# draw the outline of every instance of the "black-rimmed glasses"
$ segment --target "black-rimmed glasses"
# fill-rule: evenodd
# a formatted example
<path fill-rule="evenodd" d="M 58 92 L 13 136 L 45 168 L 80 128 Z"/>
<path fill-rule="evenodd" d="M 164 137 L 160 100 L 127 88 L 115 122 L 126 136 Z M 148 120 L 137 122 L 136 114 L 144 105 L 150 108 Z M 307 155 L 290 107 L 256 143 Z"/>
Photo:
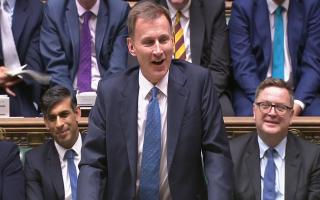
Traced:
<path fill-rule="evenodd" d="M 287 106 L 283 104 L 267 102 L 255 102 L 255 103 L 259 108 L 262 113 L 266 114 L 270 112 L 272 108 L 274 108 L 276 113 L 279 115 L 285 115 L 287 112 L 288 111 L 293 109 L 293 107 Z"/>

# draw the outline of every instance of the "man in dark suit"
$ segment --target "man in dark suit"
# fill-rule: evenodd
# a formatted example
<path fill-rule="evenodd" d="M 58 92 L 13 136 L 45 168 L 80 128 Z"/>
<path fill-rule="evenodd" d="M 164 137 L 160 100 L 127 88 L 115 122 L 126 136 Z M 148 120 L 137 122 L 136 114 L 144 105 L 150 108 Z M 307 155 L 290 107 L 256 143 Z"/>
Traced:
<path fill-rule="evenodd" d="M 69 169 L 71 165 L 66 157 L 67 152 L 73 151 L 75 154 L 73 166 L 77 166 L 81 158 L 80 152 L 82 144 L 82 140 L 81 136 L 79 137 L 78 121 L 80 117 L 80 108 L 77 106 L 75 98 L 73 97 L 68 89 L 60 86 L 54 86 L 45 92 L 42 98 L 42 103 L 41 107 L 44 115 L 44 122 L 54 140 L 50 140 L 38 147 L 34 148 L 26 153 L 25 158 L 25 167 L 26 187 L 27 199 L 34 200 L 40 199 L 51 200 L 59 200 L 70 199 L 75 200 L 75 192 L 73 187 L 71 175 Z M 75 167 L 77 172 L 78 173 L 77 167 Z"/>
<path fill-rule="evenodd" d="M 234 168 L 235 185 L 234 190 L 234 200 L 282 199 L 295 200 L 317 200 L 320 196 L 320 147 L 294 135 L 288 131 L 293 115 L 293 94 L 292 90 L 283 80 L 268 78 L 261 83 L 257 90 L 255 102 L 253 106 L 253 111 L 257 129 L 257 133 L 250 133 L 231 140 L 230 145 Z"/>
<path fill-rule="evenodd" d="M 294 88 L 294 95 L 295 99 L 294 108 L 294 115 L 320 115 L 320 98 L 319 94 L 320 84 L 320 44 L 320 39 L 319 35 L 320 29 L 320 2 L 317 0 L 310 0 L 308 1 L 300 0 L 271 0 L 234 0 L 232 7 L 232 12 L 229 24 L 230 41 L 233 73 L 235 80 L 233 98 L 233 104 L 236 115 L 252 115 L 251 105 L 254 101 L 254 93 L 259 83 L 267 77 L 274 77 L 273 72 L 273 65 L 280 60 L 280 54 L 276 54 L 275 48 L 279 43 L 283 44 L 283 55 L 284 62 L 282 66 L 284 71 L 284 75 L 283 79 Z M 277 20 L 276 11 L 278 7 L 281 8 L 282 25 L 284 41 L 272 45 L 275 37 Z"/>
<path fill-rule="evenodd" d="M 19 155 L 19 151 L 17 146 L 13 143 L 5 141 L 0 141 L 0 200 L 9 200 L 13 199 L 18 200 L 25 200 L 25 187 L 23 170 Z"/>
<path fill-rule="evenodd" d="M 182 18 L 187 22 L 183 25 L 185 34 L 184 39 L 187 49 L 187 61 L 197 64 L 210 69 L 215 87 L 221 105 L 223 116 L 230 116 L 235 115 L 231 104 L 229 87 L 230 69 L 229 44 L 225 14 L 225 0 L 157 0 L 163 5 L 169 9 L 170 14 L 172 21 L 175 21 L 176 12 L 180 10 L 185 16 Z"/>
<path fill-rule="evenodd" d="M 9 0 L 3 5 L 8 12 L 12 20 L 11 22 L 12 26 L 12 32 L 16 49 L 6 49 L 6 51 L 16 51 L 18 55 L 20 64 L 22 65 L 27 64 L 27 69 L 31 69 L 37 71 L 43 71 L 39 47 L 39 37 L 40 27 L 42 20 L 42 3 L 38 0 L 19 0 L 13 1 Z M 37 106 L 40 101 L 41 86 L 33 81 L 24 78 L 23 80 L 18 77 L 11 77 L 7 74 L 9 66 L 4 66 L 5 62 L 2 45 L 3 42 L 8 42 L 6 38 L 1 38 L 0 43 L 0 95 L 6 94 L 10 95 L 10 116 L 23 116 L 25 117 L 38 116 L 39 114 Z"/>
<path fill-rule="evenodd" d="M 209 70 L 184 61 L 172 61 L 173 45 L 173 39 L 171 21 L 168 11 L 160 5 L 150 1 L 143 1 L 136 4 L 129 13 L 128 22 L 129 33 L 128 44 L 128 49 L 133 56 L 137 56 L 139 67 L 131 68 L 106 80 L 101 81 L 97 93 L 97 100 L 91 112 L 89 120 L 88 134 L 83 146 L 78 186 L 78 196 L 81 200 L 100 199 L 185 199 L 216 199 L 223 200 L 231 198 L 232 184 L 232 165 L 221 112 Z"/>
<path fill-rule="evenodd" d="M 126 40 L 127 34 L 126 20 L 129 9 L 128 3 L 123 1 L 105 0 L 62 0 L 60 1 L 48 1 L 45 10 L 44 19 L 41 32 L 41 38 L 40 43 L 41 53 L 44 59 L 47 71 L 52 77 L 51 84 L 54 85 L 58 84 L 66 87 L 71 90 L 78 90 L 76 81 L 78 81 L 77 74 L 81 61 L 80 55 L 81 49 L 81 44 L 80 42 L 82 26 L 85 12 L 90 10 L 91 14 L 89 22 L 91 41 L 91 52 L 90 56 L 91 64 L 91 83 L 90 87 L 95 92 L 99 80 L 110 75 L 126 68 L 127 56 Z"/>

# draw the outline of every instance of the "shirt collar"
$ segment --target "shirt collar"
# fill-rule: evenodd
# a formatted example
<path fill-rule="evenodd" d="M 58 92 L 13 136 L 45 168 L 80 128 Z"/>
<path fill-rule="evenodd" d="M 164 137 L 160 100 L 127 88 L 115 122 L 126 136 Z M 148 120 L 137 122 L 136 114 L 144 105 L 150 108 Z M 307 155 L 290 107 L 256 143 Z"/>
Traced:
<path fill-rule="evenodd" d="M 16 0 L 6 0 L 7 2 L 8 9 L 11 11 L 13 11 L 15 6 Z"/>
<path fill-rule="evenodd" d="M 191 0 L 189 0 L 185 7 L 181 10 L 181 12 L 183 16 L 184 17 L 188 19 L 189 19 L 190 15 L 190 11 L 189 9 L 191 4 Z M 174 18 L 175 20 L 175 16 L 177 12 L 177 11 L 171 4 L 169 1 L 170 0 L 166 0 L 167 2 L 168 7 L 171 19 L 173 21 Z"/>
<path fill-rule="evenodd" d="M 267 0 L 268 8 L 270 14 L 273 14 L 278 7 L 280 5 L 276 4 L 273 0 Z M 284 1 L 281 6 L 287 11 L 289 7 L 289 1 L 291 0 L 284 0 Z"/>
<path fill-rule="evenodd" d="M 96 2 L 90 10 L 96 17 L 98 14 L 100 2 L 100 0 L 97 0 Z M 87 10 L 80 5 L 78 1 L 79 0 L 76 0 L 76 4 L 78 13 L 79 16 L 83 16 L 83 15 Z"/>
<path fill-rule="evenodd" d="M 141 71 L 141 69 L 139 69 L 139 91 L 145 99 L 147 99 L 149 98 L 148 94 L 150 93 L 150 90 L 154 87 L 154 85 L 145 78 Z M 155 87 L 156 87 L 160 90 L 163 95 L 167 96 L 168 79 L 169 75 L 169 69 L 168 71 L 164 77 L 155 85 Z"/>
<path fill-rule="evenodd" d="M 81 155 L 81 153 L 82 139 L 81 134 L 79 134 L 78 138 L 74 145 L 73 145 L 71 149 L 73 149 L 75 151 L 76 155 L 77 156 Z M 68 149 L 65 148 L 60 145 L 55 141 L 54 142 L 55 146 L 58 152 L 60 160 L 63 160 L 65 154 Z"/>
<path fill-rule="evenodd" d="M 286 145 L 287 141 L 287 137 L 285 137 L 274 149 L 276 150 L 279 156 L 283 159 L 285 158 Z M 260 153 L 260 159 L 262 159 L 264 157 L 265 153 L 269 148 L 269 146 L 261 139 L 259 135 L 258 136 L 258 141 Z"/>

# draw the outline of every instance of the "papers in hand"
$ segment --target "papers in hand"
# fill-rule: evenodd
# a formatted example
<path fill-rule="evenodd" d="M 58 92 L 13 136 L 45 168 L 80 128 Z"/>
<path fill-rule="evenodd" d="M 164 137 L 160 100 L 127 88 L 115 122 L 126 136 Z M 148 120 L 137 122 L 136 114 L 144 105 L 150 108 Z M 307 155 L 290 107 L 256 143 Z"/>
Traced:
<path fill-rule="evenodd" d="M 7 75 L 14 77 L 14 76 L 18 76 L 20 78 L 24 78 L 22 77 L 27 76 L 31 78 L 41 84 L 48 85 L 50 81 L 50 76 L 46 74 L 38 72 L 34 70 L 27 69 L 23 69 L 28 65 L 24 65 L 19 68 L 14 69 L 10 69 L 7 73 Z"/>

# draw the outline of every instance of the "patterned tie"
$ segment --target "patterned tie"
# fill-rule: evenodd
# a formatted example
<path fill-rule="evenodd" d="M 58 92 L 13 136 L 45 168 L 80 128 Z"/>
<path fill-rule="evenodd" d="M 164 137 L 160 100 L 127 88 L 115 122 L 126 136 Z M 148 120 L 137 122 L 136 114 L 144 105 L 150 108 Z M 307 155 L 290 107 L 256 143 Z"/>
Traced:
<path fill-rule="evenodd" d="M 174 55 L 175 59 L 186 60 L 186 47 L 184 41 L 184 36 L 182 27 L 180 21 L 182 14 L 179 10 L 176 14 L 175 25 L 174 23 L 175 40 L 175 44 L 174 49 L 175 47 L 175 53 Z"/>
<path fill-rule="evenodd" d="M 2 0 L 0 5 L 1 31 L 2 49 L 4 60 L 4 65 L 9 68 L 12 69 L 16 69 L 20 67 L 21 66 L 17 52 L 11 27 L 11 23 L 10 23 L 12 20 L 10 15 L 8 12 L 8 4 L 6 0 Z"/>
<path fill-rule="evenodd" d="M 274 19 L 275 25 L 274 35 L 273 50 L 273 62 L 272 73 L 272 77 L 282 79 L 284 79 L 284 30 L 283 26 L 282 9 L 283 11 L 282 6 L 279 6 L 276 10 L 274 15 L 275 15 Z"/>
<path fill-rule="evenodd" d="M 92 91 L 91 86 L 91 36 L 89 26 L 89 20 L 92 14 L 90 11 L 86 11 L 83 16 L 84 20 L 82 27 L 80 39 L 80 54 L 79 67 L 77 75 L 77 84 L 79 92 L 83 92 Z"/>
<path fill-rule="evenodd" d="M 77 192 L 77 173 L 75 163 L 74 161 L 75 153 L 72 149 L 68 149 L 65 154 L 64 159 L 67 159 L 68 172 L 69 174 L 71 187 L 72 195 L 72 200 L 76 200 Z"/>
<path fill-rule="evenodd" d="M 159 88 L 153 87 L 151 91 L 152 92 L 152 96 L 148 106 L 146 124 L 144 139 L 142 158 L 141 167 L 140 186 L 139 193 L 140 200 L 159 200 L 160 196 L 159 195 L 159 189 L 160 177 L 159 172 L 160 168 L 161 146 L 161 121 L 159 105 L 157 97 L 158 89 Z"/>
<path fill-rule="evenodd" d="M 263 200 L 274 200 L 276 199 L 275 182 L 276 172 L 276 168 L 274 160 L 274 154 L 277 152 L 273 149 L 268 149 L 265 154 L 265 155 L 267 158 L 267 164 L 265 170 L 263 182 L 264 186 L 263 189 Z"/>

